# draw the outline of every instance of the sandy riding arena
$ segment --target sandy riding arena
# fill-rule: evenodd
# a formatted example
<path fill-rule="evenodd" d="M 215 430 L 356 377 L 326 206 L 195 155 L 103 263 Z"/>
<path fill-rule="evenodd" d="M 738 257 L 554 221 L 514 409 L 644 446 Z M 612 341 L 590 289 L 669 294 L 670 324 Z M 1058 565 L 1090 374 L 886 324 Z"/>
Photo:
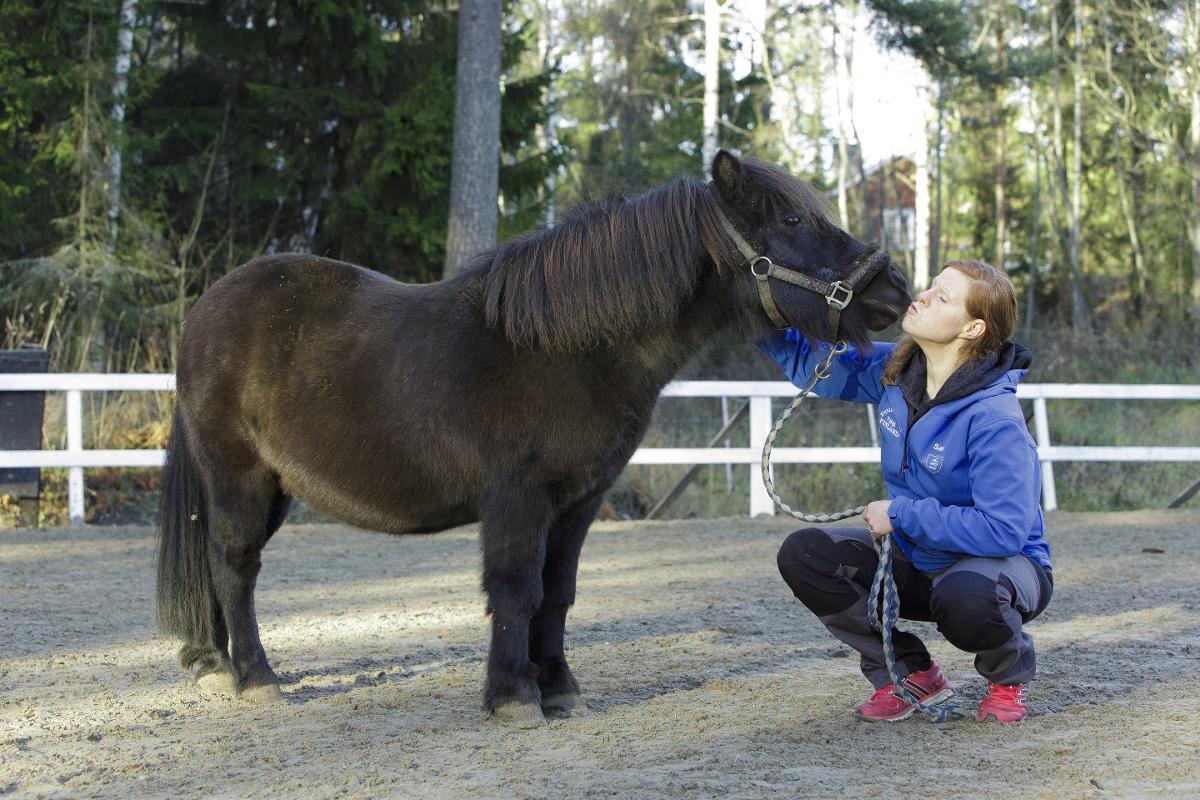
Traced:
<path fill-rule="evenodd" d="M 267 547 L 258 599 L 263 641 L 283 684 L 286 703 L 261 706 L 206 692 L 188 682 L 173 660 L 176 645 L 154 634 L 151 531 L 142 527 L 0 531 L 0 796 L 29 797 L 821 797 L 1200 797 L 1200 512 L 1053 514 L 1048 521 L 1058 584 L 1050 609 L 1030 627 L 1039 648 L 1040 675 L 1032 691 L 1033 716 L 1016 730 L 966 721 L 940 727 L 915 719 L 888 726 L 857 722 L 850 712 L 867 687 L 850 656 L 787 592 L 773 561 L 789 523 L 740 519 L 596 525 L 584 549 L 577 604 L 568 621 L 568 657 L 583 686 L 587 711 L 527 732 L 480 720 L 479 701 L 488 631 L 477 576 L 479 557 L 475 529 L 401 539 L 329 526 L 287 526 Z M 918 623 L 963 699 L 974 704 L 983 690 L 970 659 Z"/>

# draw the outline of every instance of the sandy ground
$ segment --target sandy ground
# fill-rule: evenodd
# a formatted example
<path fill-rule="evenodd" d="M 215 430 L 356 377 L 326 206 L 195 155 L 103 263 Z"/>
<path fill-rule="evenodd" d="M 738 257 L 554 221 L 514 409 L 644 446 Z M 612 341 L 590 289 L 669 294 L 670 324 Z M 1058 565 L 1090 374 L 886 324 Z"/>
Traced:
<path fill-rule="evenodd" d="M 1040 797 L 1200 797 L 1200 511 L 1051 516 L 1058 586 L 1050 609 L 1030 627 L 1039 648 L 1040 674 L 1032 693 L 1033 716 L 1017 729 L 966 721 L 938 727 L 917 719 L 887 726 L 858 722 L 850 711 L 869 691 L 855 661 L 790 595 L 774 568 L 774 553 L 791 524 L 741 519 L 596 525 L 585 548 L 577 604 L 569 619 L 568 657 L 583 686 L 588 712 L 532 731 L 509 730 L 480 719 L 479 700 L 488 630 L 477 585 L 478 547 L 473 528 L 402 540 L 331 526 L 285 526 L 266 550 L 258 597 L 264 644 L 284 683 L 285 705 L 259 706 L 206 692 L 188 682 L 172 659 L 176 644 L 156 636 L 152 623 L 152 531 L 139 527 L 0 532 L 0 795 L 7 797 L 591 797 Z M 949 647 L 929 626 L 915 623 L 964 699 L 974 704 L 983 690 L 968 655 Z"/>

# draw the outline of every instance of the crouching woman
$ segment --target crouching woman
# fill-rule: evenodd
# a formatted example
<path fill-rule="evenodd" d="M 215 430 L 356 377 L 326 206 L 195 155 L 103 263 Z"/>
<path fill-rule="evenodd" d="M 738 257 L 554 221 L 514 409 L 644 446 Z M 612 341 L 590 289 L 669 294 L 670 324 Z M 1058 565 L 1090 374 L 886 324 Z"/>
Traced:
<path fill-rule="evenodd" d="M 979 261 L 951 261 L 907 311 L 901 326 L 907 336 L 898 344 L 876 343 L 870 352 L 851 349 L 836 358 L 831 376 L 817 385 L 816 395 L 878 405 L 883 477 L 889 499 L 872 502 L 862 514 L 866 528 L 807 528 L 791 533 L 778 552 L 779 571 L 795 595 L 840 640 L 861 653 L 861 669 L 876 691 L 857 710 L 862 719 L 899 722 L 914 712 L 889 680 L 880 639 L 867 620 L 867 595 L 878 560 L 872 538 L 893 537 L 893 567 L 902 619 L 933 621 L 943 636 L 958 648 L 975 653 L 975 667 L 988 683 L 976 717 L 1010 724 L 1025 718 L 1029 684 L 1035 676 L 1035 645 L 1022 626 L 1040 614 L 1049 602 L 1053 585 L 1049 546 L 1043 541 L 1039 462 L 1015 393 L 1032 360 L 1029 351 L 1011 340 L 1017 309 L 1013 285 L 1000 270 Z M 954 693 L 920 638 L 897 629 L 894 635 L 897 674 L 921 702 L 937 704 Z M 792 329 L 759 342 L 794 384 L 802 386 L 825 355 Z"/>

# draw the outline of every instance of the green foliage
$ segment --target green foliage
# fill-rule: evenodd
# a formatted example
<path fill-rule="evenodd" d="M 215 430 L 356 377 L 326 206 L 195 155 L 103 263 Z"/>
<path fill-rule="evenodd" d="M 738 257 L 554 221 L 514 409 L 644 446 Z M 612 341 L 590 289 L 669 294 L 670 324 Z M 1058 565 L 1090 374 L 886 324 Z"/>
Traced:
<path fill-rule="evenodd" d="M 564 50 L 575 55 L 576 66 L 563 72 L 558 82 L 561 115 L 568 121 L 560 131 L 560 138 L 574 156 L 571 172 L 571 188 L 561 193 L 565 201 L 600 196 L 621 191 L 636 192 L 681 173 L 701 175 L 699 152 L 703 77 L 684 63 L 681 56 L 681 41 L 696 24 L 686 20 L 689 10 L 686 0 L 654 0 L 645 3 L 632 0 L 602 0 L 576 5 L 566 22 Z"/>
<path fill-rule="evenodd" d="M 88 105 L 84 103 L 85 83 L 96 80 L 95 64 L 112 50 L 107 45 L 113 13 L 87 0 L 64 0 L 46 3 L 0 3 L 0 141 L 0 260 L 40 255 L 62 242 L 61 227 L 80 210 L 80 162 L 96 164 L 99 131 L 94 128 L 83 142 L 84 120 L 97 123 L 96 88 L 92 87 Z M 92 61 L 80 57 L 90 47 Z"/>
<path fill-rule="evenodd" d="M 439 270 L 444 244 L 453 123 L 456 16 L 451 12 L 408 0 L 381 3 L 313 2 L 214 4 L 181 12 L 178 35 L 196 44 L 193 54 L 164 63 L 158 72 L 143 71 L 151 101 L 132 118 L 132 127 L 145 133 L 145 195 L 157 197 L 170 217 L 186 219 L 185 208 L 208 184 L 212 193 L 204 222 L 209 238 L 230 237 L 235 263 L 262 249 L 301 249 L 362 263 L 396 276 L 424 280 Z M 544 75 L 510 84 L 503 100 L 502 145 L 511 153 L 527 138 L 541 110 Z M 501 182 L 506 195 L 529 191 L 529 176 L 507 172 Z M 506 70 L 520 54 L 520 38 L 514 35 L 505 49 Z M 219 145 L 220 169 L 208 178 L 210 148 Z"/>
<path fill-rule="evenodd" d="M 428 280 L 439 273 L 445 245 L 453 123 L 457 9 L 410 0 L 228 0 L 199 4 L 140 3 L 122 125 L 112 120 L 112 87 L 119 4 L 87 0 L 0 4 L 0 78 L 5 88 L 0 124 L 0 307 L 7 345 L 40 340 L 52 348 L 56 368 L 169 369 L 179 322 L 192 299 L 229 269 L 263 252 L 301 250 L 362 263 L 404 280 Z M 530 41 L 520 26 L 504 34 L 501 190 L 509 235 L 532 227 L 545 175 L 561 164 L 561 150 L 541 151 L 532 144 L 534 127 L 545 117 L 546 71 L 513 73 Z M 107 170 L 118 150 L 124 163 L 116 241 L 110 226 Z"/>

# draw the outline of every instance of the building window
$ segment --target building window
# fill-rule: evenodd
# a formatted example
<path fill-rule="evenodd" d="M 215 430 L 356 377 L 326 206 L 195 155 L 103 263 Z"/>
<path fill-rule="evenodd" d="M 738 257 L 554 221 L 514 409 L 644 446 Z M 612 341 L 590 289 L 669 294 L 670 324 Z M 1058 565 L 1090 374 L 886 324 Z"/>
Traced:
<path fill-rule="evenodd" d="M 886 249 L 910 252 L 915 250 L 915 210 L 911 208 L 883 208 L 883 225 L 881 245 Z"/>

